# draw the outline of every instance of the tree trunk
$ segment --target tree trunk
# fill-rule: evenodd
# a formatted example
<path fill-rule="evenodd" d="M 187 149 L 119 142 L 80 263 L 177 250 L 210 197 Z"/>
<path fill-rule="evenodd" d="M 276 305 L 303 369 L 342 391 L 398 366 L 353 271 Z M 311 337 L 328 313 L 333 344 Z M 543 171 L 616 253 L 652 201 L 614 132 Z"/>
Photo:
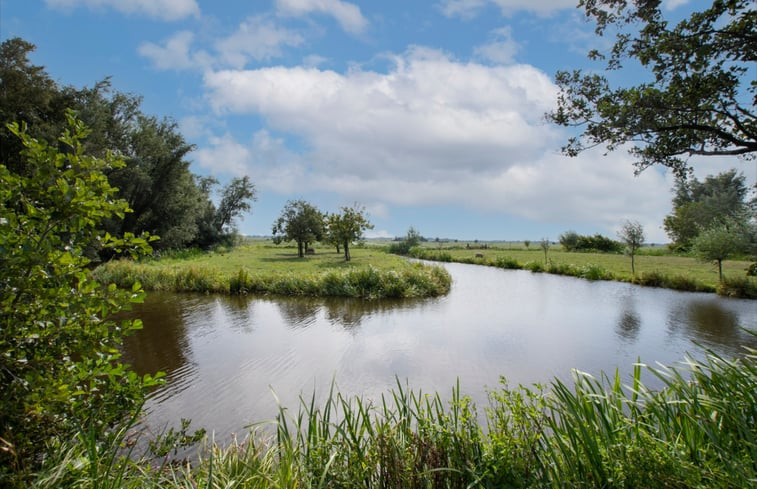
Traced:
<path fill-rule="evenodd" d="M 297 242 L 298 246 L 298 257 L 300 257 L 300 258 L 304 257 L 303 242 L 298 240 Z"/>
<path fill-rule="evenodd" d="M 634 258 L 635 258 L 633 254 L 631 254 L 631 259 L 632 271 L 632 275 L 635 276 L 635 263 Z"/>
<path fill-rule="evenodd" d="M 722 265 L 722 260 L 720 259 L 718 259 L 719 277 L 719 282 L 723 283 Z"/>
<path fill-rule="evenodd" d="M 347 242 L 346 241 L 343 245 L 344 251 L 345 261 L 350 261 L 351 258 L 349 250 L 349 243 Z"/>

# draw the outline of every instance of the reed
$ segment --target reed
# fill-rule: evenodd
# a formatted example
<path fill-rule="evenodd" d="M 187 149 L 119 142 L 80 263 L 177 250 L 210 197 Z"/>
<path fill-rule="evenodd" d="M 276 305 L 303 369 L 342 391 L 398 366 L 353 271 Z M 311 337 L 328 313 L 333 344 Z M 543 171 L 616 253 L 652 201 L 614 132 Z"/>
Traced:
<path fill-rule="evenodd" d="M 748 350 L 742 357 L 728 361 L 710 351 L 703 360 L 690 359 L 681 367 L 650 367 L 637 363 L 629 385 L 622 382 L 618 373 L 596 377 L 576 370 L 572 384 L 555 379 L 550 385 L 510 388 L 503 379 L 500 387 L 490 392 L 484 421 L 457 383 L 447 402 L 439 395 L 415 391 L 400 383 L 390 392 L 375 400 L 342 396 L 333 384 L 325 403 L 317 404 L 315 395 L 302 399 L 295 412 L 281 406 L 271 431 L 253 427 L 248 437 L 224 447 L 207 440 L 194 464 L 163 464 L 155 468 L 145 460 L 110 457 L 107 447 L 99 452 L 106 456 L 95 458 L 86 442 L 67 448 L 37 479 L 34 487 L 59 487 L 61 482 L 68 487 L 91 487 L 96 477 L 98 487 L 236 487 L 255 488 L 299 487 L 332 488 L 604 487 L 608 488 L 689 487 L 737 488 L 754 486 L 757 476 L 757 350 Z M 642 383 L 642 371 L 661 382 L 661 389 L 651 390 Z M 93 462 L 100 464 L 94 469 L 86 467 Z"/>

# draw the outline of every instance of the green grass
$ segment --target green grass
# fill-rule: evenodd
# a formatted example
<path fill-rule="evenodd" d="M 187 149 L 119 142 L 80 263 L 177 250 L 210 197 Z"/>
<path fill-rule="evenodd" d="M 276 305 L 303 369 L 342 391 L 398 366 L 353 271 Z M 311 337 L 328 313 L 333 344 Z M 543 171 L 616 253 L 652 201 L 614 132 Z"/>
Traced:
<path fill-rule="evenodd" d="M 661 247 L 645 248 L 635 258 L 636 276 L 632 276 L 630 258 L 624 254 L 567 252 L 555 245 L 550 249 L 545 264 L 543 251 L 532 244 L 529 249 L 519 245 L 497 246 L 487 245 L 487 249 L 466 249 L 464 245 L 451 247 L 446 244 L 441 247 L 427 242 L 423 247 L 411 249 L 411 256 L 432 260 L 460 262 L 493 266 L 511 269 L 523 269 L 575 276 L 595 280 L 607 280 L 630 281 L 643 285 L 664 287 L 681 290 L 715 292 L 735 297 L 756 298 L 757 278 L 746 278 L 746 271 L 751 262 L 743 260 L 728 260 L 723 263 L 723 272 L 726 279 L 725 284 L 719 284 L 717 265 L 700 262 L 691 257 L 675 255 L 662 251 Z"/>
<path fill-rule="evenodd" d="M 751 350 L 739 359 L 726 360 L 711 352 L 706 358 L 677 368 L 636 366 L 628 386 L 617 375 L 597 378 L 575 371 L 573 384 L 555 380 L 550 385 L 510 388 L 505 381 L 491 393 L 483 418 L 457 384 L 446 402 L 439 394 L 414 391 L 398 382 L 395 389 L 375 400 L 342 396 L 333 386 L 326 402 L 316 406 L 315 397 L 301 399 L 299 407 L 292 411 L 282 406 L 273 425 L 254 427 L 246 439 L 221 446 L 208 439 L 194 464 L 146 458 L 114 458 L 112 447 L 66 444 L 50 459 L 32 487 L 291 488 L 501 488 L 532 487 L 555 488 L 652 488 L 685 487 L 730 488 L 753 487 L 757 479 L 757 352 Z M 662 389 L 649 391 L 642 382 L 642 371 L 662 381 Z"/>
<path fill-rule="evenodd" d="M 104 283 L 114 283 L 121 287 L 130 287 L 138 281 L 146 290 L 163 290 L 181 292 L 202 292 L 239 294 L 252 293 L 297 296 L 329 296 L 369 298 L 431 297 L 448 293 L 451 283 L 450 275 L 442 268 L 413 263 L 375 248 L 356 248 L 351 251 L 352 260 L 347 262 L 333 249 L 319 249 L 315 254 L 299 258 L 294 247 L 281 247 L 261 241 L 246 244 L 229 250 L 204 253 L 185 251 L 143 261 L 117 260 L 102 265 L 95 270 L 95 278 Z"/>

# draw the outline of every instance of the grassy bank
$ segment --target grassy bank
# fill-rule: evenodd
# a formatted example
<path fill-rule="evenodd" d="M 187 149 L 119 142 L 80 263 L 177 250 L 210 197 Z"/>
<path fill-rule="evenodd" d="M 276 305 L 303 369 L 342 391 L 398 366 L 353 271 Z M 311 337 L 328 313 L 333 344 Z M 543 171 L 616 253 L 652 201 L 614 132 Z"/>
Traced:
<path fill-rule="evenodd" d="M 138 281 L 146 290 L 235 294 L 253 293 L 298 296 L 321 296 L 377 298 L 429 297 L 443 295 L 449 291 L 451 279 L 448 273 L 441 268 L 412 263 L 400 257 L 388 255 L 377 249 L 353 249 L 351 262 L 347 262 L 333 250 L 323 250 L 299 259 L 294 248 L 279 247 L 260 242 L 240 246 L 224 252 L 181 252 L 143 261 L 121 260 L 109 262 L 97 268 L 94 273 L 98 280 L 105 283 L 114 283 L 120 287 L 130 287 Z"/>
<path fill-rule="evenodd" d="M 34 487 L 215 488 L 392 488 L 545 487 L 620 488 L 687 487 L 730 488 L 753 487 L 757 479 L 757 368 L 755 351 L 731 362 L 712 354 L 703 362 L 690 361 L 687 369 L 637 367 L 627 386 L 617 376 L 598 379 L 576 372 L 574 385 L 555 380 L 549 387 L 510 388 L 505 384 L 490 393 L 482 424 L 475 405 L 462 395 L 459 385 L 453 389 L 451 402 L 399 386 L 379 399 L 346 398 L 333 391 L 324 405 L 318 406 L 305 398 L 296 412 L 282 408 L 268 435 L 253 430 L 248 438 L 221 447 L 207 440 L 198 462 L 188 464 L 165 457 L 158 459 L 116 457 L 113 447 L 89 447 L 79 440 L 62 447 L 36 479 Z M 641 381 L 642 370 L 662 380 L 664 387 L 657 391 L 647 390 Z"/>
<path fill-rule="evenodd" d="M 492 266 L 509 269 L 519 269 L 573 276 L 593 280 L 613 280 L 631 282 L 641 285 L 668 288 L 687 291 L 714 292 L 727 296 L 757 299 L 757 277 L 746 277 L 746 270 L 751 263 L 747 261 L 731 260 L 723 262 L 724 282 L 719 284 L 717 266 L 700 262 L 690 257 L 661 253 L 659 249 L 642 251 L 635 259 L 636 275 L 631 274 L 630 257 L 621 254 L 568 252 L 553 248 L 548 251 L 546 263 L 543 251 L 539 249 L 520 247 L 488 247 L 484 249 L 469 249 L 457 247 L 443 248 L 426 246 L 411 249 L 410 256 L 422 259 L 445 262 L 456 262 Z"/>

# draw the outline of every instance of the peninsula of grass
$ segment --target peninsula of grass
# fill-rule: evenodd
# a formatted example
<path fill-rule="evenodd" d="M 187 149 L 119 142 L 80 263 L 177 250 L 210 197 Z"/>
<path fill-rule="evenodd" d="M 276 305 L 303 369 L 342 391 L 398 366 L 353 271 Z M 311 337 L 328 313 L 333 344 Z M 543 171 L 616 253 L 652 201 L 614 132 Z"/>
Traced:
<path fill-rule="evenodd" d="M 409 262 L 401 257 L 388 254 L 376 248 L 356 248 L 352 250 L 352 259 L 348 263 L 334 248 L 320 248 L 314 253 L 299 259 L 296 248 L 276 245 L 266 241 L 254 241 L 226 250 L 210 252 L 190 251 L 169 253 L 140 261 L 125 259 L 112 261 L 99 266 L 93 273 L 101 283 L 113 283 L 125 289 L 139 282 L 145 290 L 234 294 L 263 294 L 293 296 L 324 296 L 372 299 L 389 298 L 418 298 L 439 296 L 448 293 L 452 279 L 444 268 Z"/>
<path fill-rule="evenodd" d="M 640 285 L 668 288 L 677 290 L 701 292 L 716 292 L 721 295 L 732 297 L 757 299 L 757 277 L 746 277 L 746 271 L 752 262 L 744 260 L 728 260 L 723 262 L 723 272 L 724 280 L 720 283 L 717 265 L 701 262 L 692 257 L 673 254 L 660 247 L 644 248 L 635 258 L 636 275 L 631 274 L 630 257 L 619 253 L 579 252 L 567 252 L 554 246 L 548 250 L 546 261 L 544 253 L 538 246 L 527 247 L 515 245 L 489 245 L 475 244 L 467 246 L 437 246 L 429 243 L 425 246 L 411 248 L 409 255 L 415 258 L 433 261 L 465 263 L 511 269 L 518 269 L 572 276 L 592 280 L 610 280 L 630 282 Z"/>

